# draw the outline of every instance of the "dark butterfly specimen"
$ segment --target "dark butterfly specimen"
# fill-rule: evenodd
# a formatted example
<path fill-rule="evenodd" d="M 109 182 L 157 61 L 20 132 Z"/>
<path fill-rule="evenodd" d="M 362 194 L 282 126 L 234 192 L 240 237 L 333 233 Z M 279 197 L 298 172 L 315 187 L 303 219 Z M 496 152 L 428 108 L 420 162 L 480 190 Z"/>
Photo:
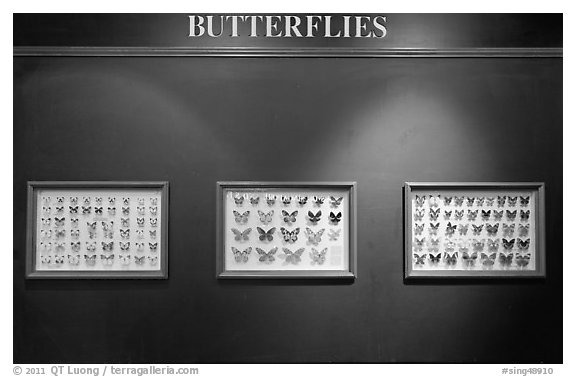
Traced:
<path fill-rule="evenodd" d="M 241 232 L 241 231 L 235 228 L 232 228 L 231 230 L 234 234 L 235 237 L 234 237 L 236 241 L 248 241 L 249 239 L 249 235 L 251 232 L 252 228 L 248 228 L 245 230 Z"/>
<path fill-rule="evenodd" d="M 464 215 L 464 210 L 456 210 L 455 213 L 455 220 L 459 220 L 463 219 Z"/>
<path fill-rule="evenodd" d="M 259 227 L 257 227 L 257 230 L 259 234 L 259 237 L 260 241 L 264 241 L 264 242 L 273 240 L 273 235 L 276 229 L 275 227 L 271 228 L 267 231 Z"/>
<path fill-rule="evenodd" d="M 425 210 L 424 209 L 420 210 L 417 209 L 414 214 L 414 220 L 417 221 L 421 221 L 423 218 L 425 214 Z"/>
<path fill-rule="evenodd" d="M 281 226 L 280 230 L 284 240 L 285 241 L 289 243 L 293 243 L 297 241 L 299 232 L 300 232 L 300 228 L 297 228 L 292 231 L 290 231 L 287 229 Z"/>
<path fill-rule="evenodd" d="M 125 215 L 129 215 L 130 211 L 130 207 L 122 207 L 122 214 Z"/>
<path fill-rule="evenodd" d="M 78 214 L 79 210 L 79 206 L 69 206 L 69 210 L 70 214 Z"/>
<path fill-rule="evenodd" d="M 455 233 L 457 226 L 456 224 L 452 225 L 450 221 L 447 225 L 446 230 L 446 235 L 453 235 Z"/>
<path fill-rule="evenodd" d="M 415 203 L 416 207 L 422 207 L 424 205 L 425 201 L 425 196 L 420 196 L 416 195 L 415 198 Z"/>
<path fill-rule="evenodd" d="M 319 206 L 323 204 L 326 198 L 324 197 L 322 197 L 314 196 L 313 200 L 315 205 L 317 205 Z"/>
<path fill-rule="evenodd" d="M 233 246 L 231 249 L 233 253 L 235 261 L 235 262 L 240 263 L 245 263 L 248 261 L 250 253 L 251 253 L 252 249 L 253 248 L 249 247 L 246 249 L 242 251 L 234 247 Z"/>
<path fill-rule="evenodd" d="M 86 206 L 82 206 L 82 213 L 85 214 L 90 214 L 91 212 L 91 206 L 85 207 Z"/>
<path fill-rule="evenodd" d="M 94 266 L 96 261 L 96 254 L 90 256 L 88 255 L 84 255 L 85 263 L 89 266 Z"/>
<path fill-rule="evenodd" d="M 499 207 L 504 207 L 504 206 L 506 202 L 506 196 L 498 196 L 497 201 L 498 208 Z"/>
<path fill-rule="evenodd" d="M 59 264 L 63 264 L 64 262 L 64 256 L 60 255 L 56 256 L 54 256 L 54 263 L 58 265 Z"/>
<path fill-rule="evenodd" d="M 109 205 L 113 205 L 111 206 L 115 205 L 116 201 L 116 198 L 109 197 L 108 199 Z"/>
<path fill-rule="evenodd" d="M 497 223 L 493 225 L 489 224 L 486 225 L 486 229 L 489 236 L 493 236 L 497 234 L 499 227 L 499 223 Z"/>
<path fill-rule="evenodd" d="M 429 217 L 430 215 L 430 220 L 433 221 L 437 220 L 440 214 L 440 210 L 439 208 L 435 210 L 434 209 L 430 209 L 430 210 Z"/>
<path fill-rule="evenodd" d="M 42 264 L 50 264 L 51 262 L 51 256 L 40 255 Z"/>
<path fill-rule="evenodd" d="M 503 245 L 505 250 L 509 250 L 513 249 L 515 243 L 515 239 L 508 240 L 503 238 L 502 241 Z"/>
<path fill-rule="evenodd" d="M 312 247 L 312 251 L 310 253 L 310 257 L 312 260 L 312 264 L 316 264 L 320 265 L 324 263 L 326 259 L 326 254 L 328 250 L 328 248 L 324 248 L 324 249 L 320 251 Z"/>
<path fill-rule="evenodd" d="M 434 264 L 438 263 L 441 259 L 441 253 L 435 254 L 429 253 L 428 257 L 429 257 L 430 262 Z"/>
<path fill-rule="evenodd" d="M 298 213 L 298 211 L 297 210 L 292 212 L 291 214 L 288 212 L 284 210 L 282 210 L 283 221 L 288 224 L 291 224 L 295 222 L 296 221 L 296 217 Z"/>
<path fill-rule="evenodd" d="M 458 257 L 458 252 L 455 252 L 451 253 L 445 252 L 444 256 L 444 260 L 447 265 L 454 265 L 457 263 Z"/>
<path fill-rule="evenodd" d="M 468 220 L 473 221 L 477 218 L 478 212 L 478 210 L 468 210 Z"/>
<path fill-rule="evenodd" d="M 342 213 L 340 212 L 337 213 L 339 214 L 335 214 L 332 212 L 330 212 L 329 219 L 331 223 L 335 225 L 339 223 L 340 222 L 342 217 Z"/>
<path fill-rule="evenodd" d="M 130 222 L 129 219 L 130 218 L 121 218 L 121 223 L 122 227 L 128 227 Z"/>
<path fill-rule="evenodd" d="M 58 206 L 60 207 L 55 207 L 56 213 L 58 214 L 62 214 L 64 210 L 64 206 Z"/>
<path fill-rule="evenodd" d="M 478 235 L 481 234 L 482 231 L 484 226 L 482 223 L 482 225 L 478 225 L 472 224 L 473 229 L 473 233 L 474 235 Z"/>
<path fill-rule="evenodd" d="M 101 242 L 103 252 L 104 251 L 111 251 L 113 250 L 114 242 L 108 242 L 110 243 L 105 242 Z"/>
<path fill-rule="evenodd" d="M 64 226 L 65 220 L 65 218 L 63 217 L 60 218 L 56 217 L 54 218 L 55 222 L 55 226 L 60 227 L 60 226 Z"/>
<path fill-rule="evenodd" d="M 485 199 L 485 197 L 477 197 L 476 200 L 477 205 L 479 206 L 483 206 Z"/>
<path fill-rule="evenodd" d="M 452 211 L 444 211 L 444 219 L 446 220 L 450 220 L 450 219 L 452 215 Z"/>
<path fill-rule="evenodd" d="M 502 210 L 498 211 L 494 210 L 493 213 L 494 220 L 498 221 L 502 219 L 504 211 Z"/>
<path fill-rule="evenodd" d="M 260 248 L 256 248 L 257 253 L 260 255 L 259 260 L 261 262 L 269 264 L 275 261 L 275 259 L 274 255 L 275 255 L 279 247 L 275 247 L 273 248 L 267 252 Z"/>
<path fill-rule="evenodd" d="M 282 203 L 285 205 L 290 205 L 292 200 L 293 199 L 289 196 L 282 196 Z"/>
<path fill-rule="evenodd" d="M 515 219 L 517 215 L 517 210 L 512 211 L 508 210 L 506 210 L 506 214 L 507 220 L 511 221 L 515 220 Z"/>
<path fill-rule="evenodd" d="M 517 196 L 513 197 L 508 196 L 508 205 L 512 207 L 516 206 L 518 197 Z"/>
<path fill-rule="evenodd" d="M 524 207 L 529 205 L 530 200 L 530 196 L 524 197 L 520 196 L 520 205 Z"/>
<path fill-rule="evenodd" d="M 530 216 L 530 210 L 524 211 L 525 210 L 521 210 L 520 213 L 520 217 L 521 221 L 528 221 Z"/>
<path fill-rule="evenodd" d="M 74 219 L 70 219 L 71 225 L 73 227 L 78 227 L 79 221 L 80 220 L 76 218 Z"/>
<path fill-rule="evenodd" d="M 493 266 L 495 262 L 497 254 L 496 252 L 489 254 L 481 253 L 481 263 L 485 266 Z"/>
<path fill-rule="evenodd" d="M 301 256 L 305 250 L 304 248 L 301 248 L 295 251 L 294 252 L 287 248 L 283 248 L 283 251 L 286 255 L 286 262 L 289 263 L 294 264 L 298 264 L 301 260 Z"/>
<path fill-rule="evenodd" d="M 130 198 L 123 198 L 123 203 L 126 207 L 127 206 L 130 204 Z"/>
<path fill-rule="evenodd" d="M 418 235 L 422 234 L 425 224 L 415 224 L 414 231 L 415 234 Z"/>
<path fill-rule="evenodd" d="M 245 212 L 241 214 L 238 212 L 234 210 L 233 209 L 233 213 L 235 218 L 235 222 L 239 224 L 245 224 L 248 220 L 248 216 L 249 218 L 250 211 L 245 211 Z"/>
<path fill-rule="evenodd" d="M 151 227 L 157 227 L 158 221 L 158 219 L 156 218 L 150 218 L 149 220 Z"/>
<path fill-rule="evenodd" d="M 491 215 L 491 210 L 482 210 L 481 213 L 482 220 L 489 220 L 489 219 Z"/>
<path fill-rule="evenodd" d="M 138 218 L 136 219 L 137 221 L 137 225 L 140 227 L 144 227 L 144 224 L 145 220 L 142 216 L 142 218 Z"/>
<path fill-rule="evenodd" d="M 439 230 L 440 223 L 435 223 L 437 224 L 430 223 L 429 226 L 429 234 L 433 235 L 437 234 L 438 228 Z"/>
<path fill-rule="evenodd" d="M 75 252 L 79 252 L 81 245 L 80 241 L 76 241 L 78 242 L 71 242 L 71 250 Z"/>
<path fill-rule="evenodd" d="M 98 215 L 102 215 L 103 213 L 103 207 L 94 207 L 94 213 Z"/>
<path fill-rule="evenodd" d="M 304 197 L 299 197 L 298 202 L 298 204 L 302 206 L 306 204 L 308 200 L 308 197 L 306 196 L 302 196 Z"/>
<path fill-rule="evenodd" d="M 343 197 L 335 198 L 337 197 L 331 196 L 330 197 L 330 202 L 331 206 L 336 207 L 337 207 L 342 203 Z"/>
<path fill-rule="evenodd" d="M 476 251 L 471 253 L 465 252 L 462 253 L 462 259 L 464 263 L 466 266 L 470 267 L 474 265 L 478 257 L 478 252 Z"/>
<path fill-rule="evenodd" d="M 244 196 L 234 196 L 233 198 L 236 205 L 239 206 L 243 205 L 245 198 Z"/>
<path fill-rule="evenodd" d="M 464 201 L 464 197 L 455 197 L 454 200 L 455 206 L 459 206 L 458 207 L 462 206 Z"/>
<path fill-rule="evenodd" d="M 426 254 L 421 254 L 421 255 L 414 253 L 415 263 L 417 265 L 424 265 L 425 263 L 426 258 Z"/>
<path fill-rule="evenodd" d="M 258 205 L 260 200 L 260 197 L 250 197 L 250 203 L 253 205 Z"/>
<path fill-rule="evenodd" d="M 121 251 L 129 251 L 130 247 L 130 242 L 119 242 L 120 247 Z"/>
<path fill-rule="evenodd" d="M 157 242 L 151 243 L 149 241 L 149 248 L 151 252 L 153 252 L 157 251 L 158 244 Z"/>
<path fill-rule="evenodd" d="M 89 205 L 91 202 L 91 198 L 89 197 L 83 197 L 83 202 L 85 205 Z"/>
<path fill-rule="evenodd" d="M 125 229 L 127 230 L 120 229 L 120 234 L 121 238 L 129 238 L 130 236 L 130 229 Z"/>
<path fill-rule="evenodd" d="M 310 211 L 308 211 L 308 219 L 311 223 L 316 224 L 321 218 L 322 213 L 323 212 L 319 211 L 315 214 L 314 214 Z"/>
<path fill-rule="evenodd" d="M 530 239 L 522 240 L 519 237 L 517 240 L 517 245 L 519 250 L 527 250 L 529 247 L 530 243 Z"/>
<path fill-rule="evenodd" d="M 116 207 L 107 207 L 108 214 L 113 216 L 114 215 L 116 214 Z"/>
<path fill-rule="evenodd" d="M 524 255 L 517 253 L 516 256 L 516 261 L 517 265 L 521 267 L 525 267 L 528 265 L 531 258 L 531 254 L 529 253 Z"/>
<path fill-rule="evenodd" d="M 274 205 L 276 201 L 276 197 L 274 196 L 268 195 L 270 196 L 266 196 L 266 199 L 267 205 L 272 206 Z"/>
<path fill-rule="evenodd" d="M 511 265 L 514 255 L 513 253 L 506 254 L 504 253 L 500 253 L 498 258 L 500 263 L 503 265 L 507 266 Z"/>
<path fill-rule="evenodd" d="M 145 256 L 135 256 L 134 259 L 135 264 L 138 265 L 143 265 L 145 261 Z"/>
<path fill-rule="evenodd" d="M 100 257 L 102 261 L 102 263 L 106 265 L 110 265 L 113 264 L 115 255 L 113 254 L 107 255 L 101 254 Z"/>
<path fill-rule="evenodd" d="M 473 205 L 475 201 L 475 197 L 469 197 L 465 198 L 467 199 L 466 203 L 469 207 L 473 206 Z"/>
<path fill-rule="evenodd" d="M 56 198 L 57 202 L 58 203 L 63 203 L 64 201 L 64 197 L 58 197 Z"/>
<path fill-rule="evenodd" d="M 453 199 L 452 197 L 444 197 L 444 204 L 445 206 L 449 206 L 451 203 Z"/>

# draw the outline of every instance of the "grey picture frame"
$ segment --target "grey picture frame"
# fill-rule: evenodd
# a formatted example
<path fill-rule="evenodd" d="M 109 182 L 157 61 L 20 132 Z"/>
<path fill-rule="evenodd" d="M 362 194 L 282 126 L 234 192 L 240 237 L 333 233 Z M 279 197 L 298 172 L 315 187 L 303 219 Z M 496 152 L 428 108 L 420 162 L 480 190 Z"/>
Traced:
<path fill-rule="evenodd" d="M 216 279 L 355 279 L 357 275 L 357 186 L 357 182 L 262 182 L 240 181 L 218 181 L 216 185 L 216 213 Z M 319 270 L 283 271 L 226 271 L 224 263 L 224 221 L 225 217 L 223 201 L 226 189 L 242 189 L 250 188 L 261 189 L 271 188 L 278 189 L 347 189 L 349 193 L 349 235 L 348 250 L 349 266 L 348 271 Z"/>
<path fill-rule="evenodd" d="M 169 187 L 169 182 L 165 181 L 28 181 L 27 186 L 27 213 L 25 279 L 168 279 L 168 259 Z M 131 189 L 136 188 L 161 189 L 161 224 L 160 257 L 161 265 L 159 270 L 155 271 L 40 271 L 35 269 L 37 253 L 35 249 L 36 241 L 37 207 L 36 202 L 37 198 L 36 190 L 41 189 L 60 189 Z"/>
<path fill-rule="evenodd" d="M 404 215 L 404 280 L 459 278 L 485 279 L 502 278 L 542 278 L 546 277 L 545 204 L 545 183 L 541 182 L 405 182 L 403 189 Z M 502 271 L 488 270 L 479 271 L 457 270 L 434 271 L 426 270 L 414 270 L 412 263 L 412 206 L 411 197 L 412 193 L 419 190 L 426 192 L 444 189 L 451 189 L 464 191 L 469 190 L 511 190 L 526 189 L 535 191 L 536 205 L 535 203 L 536 246 L 537 256 L 535 260 L 536 266 L 535 270 L 525 271 L 519 270 Z"/>

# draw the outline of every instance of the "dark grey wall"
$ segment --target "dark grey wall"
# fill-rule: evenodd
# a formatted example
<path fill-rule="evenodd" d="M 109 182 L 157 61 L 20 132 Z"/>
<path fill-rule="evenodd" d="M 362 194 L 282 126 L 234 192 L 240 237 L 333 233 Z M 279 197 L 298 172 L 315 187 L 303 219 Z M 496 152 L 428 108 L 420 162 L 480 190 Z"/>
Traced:
<path fill-rule="evenodd" d="M 14 362 L 370 362 L 562 362 L 562 59 L 408 59 L 60 58 L 15 58 L 14 67 Z M 170 278 L 166 281 L 24 281 L 26 180 L 170 180 Z M 542 281 L 453 281 L 408 285 L 403 282 L 402 217 L 402 185 L 404 181 L 542 181 L 546 182 L 548 277 Z M 354 180 L 358 182 L 358 279 L 352 284 L 300 281 L 216 281 L 215 276 L 215 182 L 219 180 L 320 181 Z"/>

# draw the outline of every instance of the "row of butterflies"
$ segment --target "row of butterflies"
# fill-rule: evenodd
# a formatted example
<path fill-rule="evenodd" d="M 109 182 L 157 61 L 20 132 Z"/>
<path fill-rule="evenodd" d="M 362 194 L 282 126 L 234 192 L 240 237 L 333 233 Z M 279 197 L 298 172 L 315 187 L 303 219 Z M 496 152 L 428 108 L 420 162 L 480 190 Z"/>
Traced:
<path fill-rule="evenodd" d="M 458 247 L 460 251 L 467 251 L 471 245 L 474 251 L 483 251 L 486 245 L 490 251 L 498 251 L 500 244 L 500 239 L 481 239 L 479 240 L 475 239 L 471 240 L 463 239 L 453 241 L 451 240 L 445 241 L 444 248 L 447 251 L 451 251 Z M 439 238 L 431 238 L 427 240 L 426 238 L 415 238 L 413 247 L 416 251 L 420 251 L 426 246 L 430 252 L 439 250 L 440 242 Z M 525 251 L 529 249 L 530 245 L 530 238 L 523 240 L 519 238 L 515 239 L 514 238 L 510 239 L 502 238 L 502 245 L 505 250 L 512 250 L 516 244 L 518 249 L 518 250 Z"/>
<path fill-rule="evenodd" d="M 53 234 L 55 238 L 66 238 L 66 229 L 44 230 L 44 229 L 40 231 L 40 237 L 43 239 L 51 239 Z M 121 238 L 126 239 L 130 239 L 131 229 L 120 229 L 119 233 Z M 80 237 L 80 229 L 70 229 L 70 238 L 76 239 Z M 105 238 L 114 238 L 114 230 L 105 230 L 104 232 Z M 137 238 L 144 238 L 145 234 L 144 230 L 140 229 L 136 229 L 135 232 Z M 148 230 L 150 238 L 155 239 L 157 234 L 157 230 Z M 96 237 L 96 231 L 89 233 L 91 239 Z"/>
<path fill-rule="evenodd" d="M 462 206 L 466 199 L 466 205 L 470 207 L 475 204 L 480 207 L 485 205 L 489 207 L 494 205 L 496 203 L 498 207 L 503 207 L 507 204 L 511 207 L 515 207 L 520 199 L 520 206 L 528 206 L 530 202 L 530 196 L 525 197 L 521 196 L 507 196 L 487 197 L 458 197 L 446 196 L 442 198 L 441 195 L 417 196 L 416 194 L 415 199 L 415 203 L 417 207 L 423 207 L 427 200 L 429 207 L 437 207 L 443 203 L 445 207 L 453 204 L 456 206 Z"/>
<path fill-rule="evenodd" d="M 467 210 L 466 217 L 467 221 L 475 221 L 480 213 L 480 215 L 482 220 L 488 221 L 492 215 L 495 221 L 503 220 L 504 214 L 504 210 L 496 211 L 498 210 L 480 210 L 482 211 L 477 210 Z M 465 210 L 459 210 L 451 211 L 445 210 L 443 216 L 445 220 L 451 220 L 454 213 L 454 220 L 460 221 L 464 219 Z M 426 209 L 416 209 L 414 213 L 414 221 L 422 221 L 426 214 Z M 515 221 L 518 216 L 518 210 L 510 211 L 512 210 L 506 210 L 506 221 Z M 440 209 L 429 209 L 429 217 L 431 221 L 437 220 L 441 214 Z M 519 216 L 521 221 L 528 221 L 530 217 L 531 211 L 529 210 L 520 210 Z"/>
<path fill-rule="evenodd" d="M 294 251 L 284 247 L 282 250 L 287 264 L 292 264 L 296 265 L 300 263 L 302 259 L 301 258 L 305 251 L 305 248 L 300 248 Z M 278 250 L 277 246 L 268 251 L 266 251 L 257 247 L 255 249 L 259 256 L 257 261 L 268 264 L 272 263 L 276 260 L 275 256 Z M 322 265 L 325 261 L 328 248 L 325 248 L 321 250 L 317 250 L 316 248 L 311 248 L 309 254 L 312 264 L 317 264 Z M 235 262 L 240 263 L 247 263 L 252 251 L 252 246 L 244 250 L 240 250 L 234 247 L 231 247 Z"/>
<path fill-rule="evenodd" d="M 470 225 L 472 226 L 472 234 L 476 235 L 480 235 L 486 226 L 486 232 L 488 236 L 496 236 L 500 228 L 500 223 L 492 224 L 479 224 L 481 225 L 472 224 L 453 224 L 449 221 L 445 229 L 445 233 L 447 236 L 451 236 L 455 234 L 457 229 L 460 236 L 467 235 Z M 502 232 L 504 236 L 512 236 L 515 231 L 516 224 L 502 224 Z M 428 227 L 428 233 L 431 235 L 437 235 L 440 227 L 440 223 L 430 223 Z M 530 224 L 523 225 L 518 223 L 519 236 L 524 236 L 528 235 L 530 226 Z M 426 224 L 414 224 L 414 234 L 420 236 L 423 232 Z"/>
<path fill-rule="evenodd" d="M 40 258 L 42 264 L 57 266 L 62 266 L 66 260 L 70 266 L 71 265 L 76 266 L 80 264 L 81 259 L 81 255 L 41 255 Z M 116 258 L 123 265 L 127 266 L 131 264 L 132 259 L 132 255 L 108 254 L 110 255 L 100 254 L 100 259 L 103 265 L 109 266 L 113 265 Z M 133 256 L 134 264 L 141 266 L 145 264 L 146 258 L 148 259 L 150 265 L 157 265 L 158 261 L 158 256 Z M 84 261 L 87 266 L 94 266 L 96 263 L 98 255 L 94 254 L 95 255 L 84 255 Z"/>
<path fill-rule="evenodd" d="M 296 215 L 297 217 L 299 211 L 294 211 L 290 213 L 282 209 L 282 218 L 285 223 L 289 225 L 293 224 L 297 220 Z M 258 210 L 259 219 L 261 223 L 266 224 L 271 223 L 273 220 L 274 210 L 269 211 L 268 213 Z M 233 212 L 235 218 L 235 222 L 239 224 L 244 224 L 248 222 L 250 211 L 246 211 L 242 214 L 235 210 Z M 308 211 L 307 220 L 314 225 L 315 225 L 321 220 L 322 216 L 322 211 L 318 211 L 314 214 L 312 211 Z M 329 220 L 331 224 L 336 225 L 341 221 L 342 217 L 342 212 L 335 213 L 331 211 L 329 215 Z"/>
<path fill-rule="evenodd" d="M 81 206 L 75 205 L 77 206 L 68 206 L 69 214 L 74 215 L 81 213 L 85 215 L 92 214 L 92 207 L 94 210 L 94 215 L 104 215 L 104 206 Z M 65 206 L 60 206 L 52 207 L 48 206 L 43 206 L 42 211 L 43 215 L 51 215 L 53 208 L 56 215 L 60 215 L 64 214 L 65 210 Z M 150 216 L 157 216 L 158 212 L 158 206 L 148 206 Z M 117 207 L 107 207 L 107 214 L 110 216 L 115 216 L 117 212 Z M 146 215 L 146 206 L 137 206 L 137 215 Z M 121 207 L 122 215 L 129 215 L 131 207 Z"/>
<path fill-rule="evenodd" d="M 291 231 L 281 226 L 280 230 L 284 241 L 290 243 L 294 243 L 298 240 L 298 236 L 300 232 L 300 228 L 297 228 Z M 317 232 L 312 231 L 309 227 L 305 231 L 308 242 L 312 243 L 315 245 L 323 241 L 321 238 L 325 230 L 324 228 Z M 265 242 L 273 241 L 276 227 L 271 228 L 267 231 L 257 226 L 258 236 L 259 240 Z M 248 228 L 242 231 L 232 227 L 231 231 L 233 232 L 235 240 L 240 242 L 249 241 L 249 236 L 253 228 Z M 334 230 L 330 229 L 328 234 L 329 240 L 334 241 L 338 240 L 342 229 Z"/>
<path fill-rule="evenodd" d="M 54 217 L 54 225 L 57 227 L 61 227 L 65 226 L 65 217 Z M 104 230 L 112 230 L 114 225 L 114 221 L 101 221 L 102 226 Z M 41 223 L 43 227 L 50 227 L 52 223 L 52 218 L 41 218 Z M 130 227 L 130 218 L 121 218 L 121 227 Z M 98 221 L 94 221 L 92 222 L 87 222 L 88 230 L 96 230 Z M 145 217 L 136 218 L 136 225 L 140 227 L 144 227 L 145 223 Z M 158 218 L 149 218 L 149 222 L 151 227 L 157 227 L 158 223 Z M 79 222 L 78 219 L 71 219 L 71 226 L 75 228 L 78 227 Z"/>
<path fill-rule="evenodd" d="M 91 205 L 92 201 L 92 197 L 82 197 L 82 203 L 86 206 Z M 69 203 L 74 206 L 79 204 L 79 197 L 69 197 Z M 41 198 L 44 205 L 48 205 L 52 203 L 52 197 L 46 196 Z M 55 204 L 63 204 L 65 201 L 65 197 L 61 196 L 57 196 L 55 199 Z M 131 202 L 131 198 L 127 197 L 122 199 L 122 204 L 125 206 L 129 206 Z M 95 197 L 94 201 L 96 205 L 103 205 L 103 197 Z M 116 197 L 108 197 L 107 200 L 109 205 L 116 205 Z M 154 206 L 156 206 L 158 202 L 158 198 L 150 198 L 149 203 Z M 145 198 L 137 198 L 138 205 L 143 206 L 145 205 Z"/>
<path fill-rule="evenodd" d="M 504 266 L 510 266 L 514 260 L 519 267 L 524 267 L 529 264 L 531 257 L 530 253 L 525 254 L 517 253 L 499 253 L 494 252 L 489 254 L 481 252 L 480 255 L 480 261 L 483 266 L 488 267 L 493 266 L 498 256 L 499 263 Z M 458 260 L 458 252 L 451 253 L 445 252 L 444 254 L 440 253 L 418 254 L 414 253 L 414 263 L 417 267 L 425 265 L 425 261 L 428 260 L 430 264 L 437 265 L 442 260 L 448 266 L 453 266 L 457 264 Z M 478 259 L 478 252 L 463 252 L 461 260 L 464 265 L 469 267 L 473 267 Z"/>
<path fill-rule="evenodd" d="M 266 194 L 265 197 L 266 202 L 269 206 L 273 206 L 278 199 L 285 205 L 290 205 L 293 201 L 299 205 L 306 205 L 309 199 L 309 196 L 289 195 L 280 195 Z M 241 195 L 237 194 L 233 196 L 236 206 L 242 206 L 247 197 L 252 205 L 259 205 L 261 197 L 253 194 L 245 194 Z M 319 207 L 324 204 L 326 197 L 322 196 L 311 196 L 311 202 Z M 343 202 L 343 197 L 338 197 L 330 196 L 330 206 L 337 207 Z"/>
<path fill-rule="evenodd" d="M 66 249 L 66 242 L 40 242 L 40 250 L 44 252 L 50 252 L 53 248 L 55 252 L 64 252 Z M 101 241 L 101 250 L 104 252 L 112 252 L 114 249 L 114 241 L 106 242 Z M 118 244 L 122 252 L 127 252 L 131 250 L 131 241 L 125 242 L 120 241 Z M 85 242 L 85 251 L 90 252 L 95 252 L 97 248 L 97 242 Z M 81 241 L 76 241 L 74 242 L 70 242 L 70 250 L 73 252 L 81 252 Z M 135 242 L 134 244 L 136 251 L 143 252 L 146 246 L 144 242 Z M 158 242 L 148 242 L 148 247 L 149 251 L 156 252 L 158 248 Z"/>

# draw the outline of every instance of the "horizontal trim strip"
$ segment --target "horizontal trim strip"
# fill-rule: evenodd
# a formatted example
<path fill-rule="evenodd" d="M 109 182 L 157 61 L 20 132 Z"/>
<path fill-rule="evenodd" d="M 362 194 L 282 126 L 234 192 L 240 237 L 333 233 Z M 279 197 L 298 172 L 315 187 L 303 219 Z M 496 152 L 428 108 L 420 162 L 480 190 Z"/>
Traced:
<path fill-rule="evenodd" d="M 455 57 L 549 58 L 563 58 L 563 48 L 460 48 L 446 49 L 424 48 L 289 48 L 259 48 L 237 47 L 209 47 L 205 48 L 191 47 L 166 47 L 162 48 L 154 47 L 52 47 L 30 46 L 28 47 L 14 47 L 13 56 L 84 57 L 128 56 L 141 57 L 168 56 L 183 57 L 350 57 L 373 58 L 384 57 L 388 58 L 399 57 L 440 57 L 444 58 Z"/>

